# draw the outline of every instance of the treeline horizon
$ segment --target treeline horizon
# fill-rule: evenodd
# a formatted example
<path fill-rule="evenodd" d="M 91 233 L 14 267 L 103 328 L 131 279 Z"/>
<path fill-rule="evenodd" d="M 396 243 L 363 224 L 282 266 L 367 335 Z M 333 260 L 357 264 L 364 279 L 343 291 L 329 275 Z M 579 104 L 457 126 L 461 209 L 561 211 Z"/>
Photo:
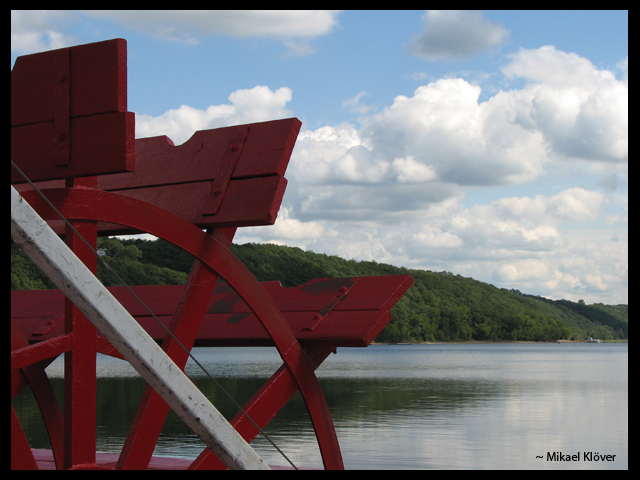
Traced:
<path fill-rule="evenodd" d="M 284 287 L 294 287 L 315 278 L 411 274 L 415 283 L 392 309 L 392 320 L 375 340 L 382 343 L 469 341 L 531 341 L 584 340 L 591 337 L 606 340 L 628 340 L 628 305 L 587 304 L 583 301 L 553 300 L 512 290 L 502 289 L 480 281 L 448 272 L 437 272 L 394 266 L 373 261 L 360 261 L 306 251 L 299 248 L 267 244 L 246 243 L 242 245 L 232 244 L 231 250 L 259 281 L 279 280 Z M 185 284 L 194 257 L 163 240 L 121 239 L 110 237 L 98 239 L 98 248 L 104 249 L 104 259 L 130 285 Z M 56 287 L 28 258 L 16 245 L 11 244 L 11 290 L 47 289 Z M 120 281 L 98 261 L 98 278 L 107 286 L 117 286 Z"/>

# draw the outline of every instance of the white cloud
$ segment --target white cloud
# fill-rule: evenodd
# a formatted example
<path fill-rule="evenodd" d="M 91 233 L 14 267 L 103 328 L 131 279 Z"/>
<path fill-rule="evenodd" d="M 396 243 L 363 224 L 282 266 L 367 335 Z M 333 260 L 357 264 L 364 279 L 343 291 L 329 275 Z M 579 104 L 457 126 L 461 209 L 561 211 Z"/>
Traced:
<path fill-rule="evenodd" d="M 310 54 L 315 53 L 315 50 L 309 43 L 306 39 L 283 39 L 282 42 L 288 49 L 286 53 L 281 56 L 281 58 L 299 58 Z"/>
<path fill-rule="evenodd" d="M 508 264 L 503 264 L 493 275 L 494 280 L 501 283 L 526 282 L 536 281 L 542 279 L 549 279 L 550 271 L 549 266 L 545 261 L 528 259 Z"/>
<path fill-rule="evenodd" d="M 403 183 L 420 183 L 430 181 L 434 181 L 438 179 L 438 177 L 433 166 L 423 164 L 416 161 L 411 155 L 406 158 L 395 158 L 391 166 L 391 167 L 395 176 L 396 174 L 397 181 Z"/>
<path fill-rule="evenodd" d="M 306 239 L 313 239 L 321 237 L 325 234 L 325 230 L 322 225 L 318 222 L 313 221 L 309 222 L 303 222 L 297 219 L 291 217 L 289 208 L 283 206 L 278 213 L 278 217 L 274 225 L 266 227 L 253 227 L 243 229 L 242 234 L 249 237 L 253 235 L 259 235 L 261 241 L 275 241 L 280 244 L 284 244 L 284 242 L 292 240 L 303 241 Z"/>
<path fill-rule="evenodd" d="M 390 159 L 411 156 L 418 162 L 432 167 L 442 181 L 466 185 L 493 185 L 519 183 L 535 178 L 548 160 L 544 144 L 538 132 L 527 130 L 511 122 L 503 106 L 490 103 L 478 103 L 481 87 L 472 85 L 462 79 L 442 79 L 417 88 L 412 97 L 397 96 L 391 106 L 365 120 L 361 135 L 382 155 Z"/>
<path fill-rule="evenodd" d="M 605 196 L 600 192 L 586 190 L 582 188 L 570 188 L 552 196 L 520 197 L 503 198 L 486 205 L 476 205 L 453 216 L 445 225 L 446 230 L 462 239 L 466 249 L 486 249 L 481 255 L 486 257 L 488 252 L 495 252 L 505 249 L 515 252 L 530 252 L 543 251 L 550 252 L 566 245 L 561 232 L 562 225 L 566 223 L 579 223 L 597 218 L 605 205 Z"/>
<path fill-rule="evenodd" d="M 339 204 L 349 195 L 350 215 L 360 212 L 367 216 L 374 205 L 387 211 L 424 211 L 457 195 L 461 185 L 494 185 L 520 183 L 534 178 L 541 173 L 543 165 L 549 161 L 542 135 L 513 123 L 502 105 L 479 104 L 480 87 L 471 85 L 462 79 L 443 79 L 418 88 L 412 97 L 398 96 L 391 106 L 374 115 L 360 118 L 364 126 L 359 130 L 349 123 L 300 133 L 289 170 L 295 183 L 301 185 L 333 185 L 331 190 L 304 200 L 305 212 L 330 215 L 334 204 L 337 216 L 344 217 L 344 207 Z M 347 182 L 350 187 L 340 187 Z"/>
<path fill-rule="evenodd" d="M 589 60 L 572 53 L 558 51 L 551 45 L 534 50 L 521 49 L 518 53 L 510 55 L 511 62 L 501 69 L 507 77 L 521 77 L 530 82 L 522 91 L 502 93 L 519 103 L 519 115 L 516 121 L 525 128 L 532 128 L 540 132 L 557 153 L 564 156 L 594 161 L 628 162 L 628 83 L 616 79 L 613 72 L 597 69 Z"/>
<path fill-rule="evenodd" d="M 289 174 L 299 182 L 306 184 L 326 184 L 338 181 L 335 171 L 340 168 L 346 171 L 346 167 L 338 167 L 346 153 L 351 149 L 363 146 L 357 130 L 352 124 L 342 124 L 334 127 L 328 126 L 322 127 L 314 131 L 304 131 L 299 134 L 294 152 L 295 157 L 289 168 Z"/>
<path fill-rule="evenodd" d="M 63 32 L 63 27 L 74 19 L 74 14 L 65 11 L 35 10 L 20 11 L 16 10 L 11 10 L 11 51 L 21 53 L 32 53 L 66 47 L 78 43 L 77 39 L 72 35 Z"/>
<path fill-rule="evenodd" d="M 450 262 L 496 261 L 501 258 L 519 258 L 529 255 L 548 255 L 567 247 L 566 227 L 599 219 L 607 202 L 606 194 L 584 188 L 569 188 L 550 196 L 504 198 L 489 205 L 479 205 L 460 212 L 458 203 L 465 187 L 522 184 L 540 177 L 547 166 L 567 156 L 548 137 L 541 124 L 541 115 L 559 118 L 559 106 L 536 104 L 536 94 L 548 86 L 537 81 L 520 90 L 501 92 L 485 102 L 478 101 L 482 89 L 461 79 L 447 78 L 419 87 L 411 97 L 398 96 L 390 106 L 373 115 L 360 118 L 362 127 L 346 124 L 301 133 L 289 167 L 290 189 L 285 198 L 293 216 L 307 221 L 340 222 L 341 228 L 360 222 L 373 222 L 384 232 L 383 224 L 397 233 L 381 245 L 388 249 L 384 256 L 391 256 L 392 243 L 404 245 L 402 254 L 394 263 L 425 266 L 424 257 L 446 259 Z M 568 85 L 582 85 L 577 95 L 587 98 L 598 89 L 602 78 L 608 81 L 608 75 L 585 67 L 582 75 L 595 76 L 596 81 L 554 80 L 560 99 Z M 571 88 L 561 105 L 566 109 L 576 108 Z M 611 143 L 626 141 L 626 132 L 614 132 Z M 591 111 L 592 118 L 608 118 L 606 109 Z M 589 65 L 579 58 L 564 55 L 561 60 Z M 460 249 L 445 248 L 445 245 L 463 245 Z M 553 57 L 549 65 L 556 66 L 558 58 Z M 463 263 L 456 263 L 457 268 L 466 268 Z M 536 107 L 540 116 L 531 114 Z"/>
<path fill-rule="evenodd" d="M 578 223 L 590 220 L 594 220 L 600 215 L 605 204 L 605 196 L 602 192 L 589 191 L 582 188 L 572 188 L 561 192 L 551 197 L 548 203 L 547 208 L 548 213 L 560 221 Z"/>
<path fill-rule="evenodd" d="M 509 36 L 509 31 L 495 22 L 487 20 L 480 11 L 430 10 L 423 17 L 424 24 L 423 31 L 420 35 L 414 35 L 408 45 L 409 52 L 431 61 L 446 59 L 462 60 L 470 58 L 483 51 L 506 42 Z"/>
<path fill-rule="evenodd" d="M 82 12 L 89 17 L 110 19 L 128 28 L 140 31 L 158 38 L 190 44 L 198 44 L 200 36 L 221 35 L 241 38 L 254 37 L 272 37 L 283 39 L 293 55 L 306 55 L 314 50 L 300 39 L 306 39 L 330 33 L 337 24 L 337 11 L 323 10 L 167 10 L 95 10 Z"/>
<path fill-rule="evenodd" d="M 209 106 L 205 111 L 184 105 L 176 109 L 172 109 L 158 116 L 136 114 L 136 137 L 141 138 L 160 135 L 167 135 L 176 144 L 182 144 L 191 137 L 195 131 L 221 127 L 291 117 L 292 113 L 284 107 L 292 98 L 291 88 L 282 87 L 274 91 L 264 86 L 257 86 L 251 89 L 243 89 L 232 92 L 229 96 L 230 104 Z"/>
<path fill-rule="evenodd" d="M 363 91 L 355 96 L 342 102 L 341 106 L 349 111 L 353 113 L 364 114 L 368 113 L 374 107 L 361 103 L 362 97 L 370 95 Z"/>
<path fill-rule="evenodd" d="M 628 82 L 628 56 L 616 64 L 616 66 L 615 71 L 619 73 L 622 78 L 621 79 L 626 82 Z"/>
<path fill-rule="evenodd" d="M 81 10 L 81 15 L 75 12 L 46 10 L 31 10 L 15 11 L 11 10 L 11 50 L 22 53 L 30 53 L 69 46 L 81 43 L 75 36 L 64 33 L 64 28 L 68 23 L 77 21 L 80 17 L 109 20 L 129 29 L 138 31 L 151 36 L 188 45 L 198 44 L 203 36 L 221 35 L 239 38 L 275 38 L 281 41 L 288 50 L 284 57 L 300 57 L 315 52 L 309 43 L 310 39 L 331 33 L 338 24 L 338 11 L 326 10 L 155 10 Z"/>
<path fill-rule="evenodd" d="M 311 222 L 323 227 L 319 236 L 308 235 L 298 240 L 265 234 L 262 240 L 251 237 L 251 241 L 276 241 L 317 251 L 360 260 L 370 260 L 438 271 L 445 270 L 493 283 L 500 287 L 517 288 L 526 293 L 533 293 L 554 298 L 585 299 L 589 302 L 623 303 L 627 301 L 628 283 L 628 255 L 626 237 L 604 239 L 604 232 L 589 230 L 572 232 L 571 225 L 592 219 L 607 201 L 600 192 L 571 188 L 550 196 L 502 198 L 487 205 L 476 205 L 467 209 L 459 209 L 459 198 L 452 200 L 447 208 L 430 215 L 425 211 L 416 211 L 411 214 L 395 216 L 391 222 L 375 205 L 367 218 L 363 215 L 348 216 L 355 197 L 340 189 L 342 204 L 345 211 L 344 217 L 323 218 L 320 212 L 314 212 Z M 317 192 L 335 191 L 336 186 L 328 186 Z M 239 231 L 237 241 L 243 243 L 245 233 Z M 290 205 L 292 197 L 288 191 L 285 204 Z M 287 206 L 287 214 L 291 219 L 292 209 Z"/>
<path fill-rule="evenodd" d="M 418 227 L 416 232 L 411 234 L 409 242 L 415 248 L 426 251 L 430 249 L 458 249 L 464 246 L 464 241 L 454 233 L 443 231 L 440 225 L 434 225 L 426 224 Z"/>
<path fill-rule="evenodd" d="M 597 218 L 605 205 L 606 201 L 603 193 L 596 191 L 590 191 L 579 187 L 564 190 L 552 196 L 537 195 L 533 198 L 525 196 L 519 197 L 505 198 L 492 202 L 491 206 L 502 217 L 518 220 L 522 218 L 541 220 L 547 223 L 552 222 L 556 224 L 560 222 L 569 222 L 576 223 Z"/>
<path fill-rule="evenodd" d="M 301 187 L 292 182 L 286 195 L 287 215 L 291 216 L 301 198 L 308 204 L 296 216 L 324 227 L 321 236 L 310 235 L 299 241 L 285 240 L 287 244 L 301 246 L 312 250 L 362 260 L 373 260 L 411 267 L 451 271 L 509 288 L 556 298 L 586 298 L 590 301 L 625 302 L 628 289 L 626 242 L 620 242 L 618 237 L 604 239 L 604 232 L 590 230 L 572 235 L 572 226 L 592 221 L 601 215 L 607 203 L 604 193 L 580 188 L 570 188 L 549 196 L 543 195 L 502 198 L 486 205 L 475 205 L 467 209 L 461 209 L 459 203 L 462 197 L 450 193 L 447 200 L 430 203 L 430 208 L 392 211 L 381 208 L 380 197 L 408 206 L 407 197 L 419 190 L 401 193 L 401 200 L 390 200 L 393 196 L 388 186 L 371 187 L 379 192 L 378 202 L 360 185 L 330 185 Z M 280 239 L 269 236 L 270 241 Z"/>
<path fill-rule="evenodd" d="M 604 298 L 606 302 L 627 303 L 628 287 L 628 251 L 626 244 L 621 245 L 616 242 L 586 242 L 582 244 L 557 253 L 547 260 L 555 268 L 555 274 L 549 278 L 539 278 L 539 282 L 544 284 L 551 291 L 560 291 L 564 293 L 563 297 L 576 301 L 580 298 Z"/>
<path fill-rule="evenodd" d="M 611 72 L 604 70 L 597 70 L 591 61 L 574 53 L 569 53 L 557 50 L 552 44 L 535 49 L 527 49 L 521 48 L 517 53 L 506 55 L 511 61 L 500 70 L 508 77 L 518 76 L 550 87 L 567 88 L 592 88 L 603 80 L 610 80 L 614 78 Z"/>

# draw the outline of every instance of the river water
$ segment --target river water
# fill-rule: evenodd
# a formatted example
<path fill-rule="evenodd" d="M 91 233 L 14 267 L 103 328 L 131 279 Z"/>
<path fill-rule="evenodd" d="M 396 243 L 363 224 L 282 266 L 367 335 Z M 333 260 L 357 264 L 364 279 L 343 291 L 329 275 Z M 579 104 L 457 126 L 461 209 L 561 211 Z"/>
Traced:
<path fill-rule="evenodd" d="M 342 347 L 316 371 L 333 416 L 347 469 L 628 469 L 628 344 L 597 344 L 507 343 L 499 344 L 378 345 L 363 349 Z M 127 363 L 101 356 L 99 362 L 98 407 L 98 450 L 119 452 L 145 385 Z M 247 401 L 280 364 L 278 354 L 271 348 L 228 348 L 194 348 L 194 354 L 241 405 Z M 268 426 L 266 432 L 297 466 L 322 467 L 315 438 L 301 397 L 297 393 Z M 201 441 L 171 412 L 156 449 L 156 455 L 196 457 L 202 449 Z M 27 391 L 12 401 L 33 447 L 49 448 L 36 407 Z M 219 389 L 190 362 L 186 371 L 228 419 L 235 415 L 236 408 Z M 285 465 L 285 461 L 266 439 L 259 437 L 252 444 L 268 464 Z M 48 369 L 57 392 L 62 392 L 62 359 L 58 359 Z"/>

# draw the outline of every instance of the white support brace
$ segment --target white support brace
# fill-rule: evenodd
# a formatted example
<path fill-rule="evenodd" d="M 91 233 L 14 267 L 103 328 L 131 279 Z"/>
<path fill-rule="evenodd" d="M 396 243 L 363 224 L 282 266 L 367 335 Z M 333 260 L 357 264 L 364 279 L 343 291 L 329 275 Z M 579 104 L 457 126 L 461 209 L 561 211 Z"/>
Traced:
<path fill-rule="evenodd" d="M 229 469 L 270 469 L 267 465 L 191 381 L 88 269 L 12 186 L 11 191 L 11 238 L 64 293 L 158 393 L 185 422 L 224 463 Z"/>

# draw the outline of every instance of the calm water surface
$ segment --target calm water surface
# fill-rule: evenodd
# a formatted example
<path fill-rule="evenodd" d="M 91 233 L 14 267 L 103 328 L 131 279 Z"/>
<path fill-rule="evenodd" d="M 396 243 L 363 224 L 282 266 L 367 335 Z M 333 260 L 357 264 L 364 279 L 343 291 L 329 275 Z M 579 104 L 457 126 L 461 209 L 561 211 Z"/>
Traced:
<path fill-rule="evenodd" d="M 450 344 L 446 345 L 374 345 L 364 349 L 340 348 L 337 355 L 331 355 L 317 372 L 334 419 L 347 469 L 628 469 L 628 344 Z M 98 450 L 119 452 L 145 385 L 125 362 L 101 356 L 98 392 Z M 195 348 L 194 354 L 241 404 L 247 401 L 280 364 L 278 354 L 271 348 Z M 265 430 L 298 466 L 322 467 L 319 453 L 302 399 L 297 393 Z M 172 413 L 167 421 L 155 454 L 195 458 L 202 450 L 202 442 Z M 13 402 L 33 447 L 49 447 L 35 406 L 27 391 Z M 236 407 L 191 363 L 186 371 L 228 419 L 235 415 Z M 282 465 L 286 463 L 265 439 L 258 437 L 252 444 L 268 463 Z M 547 452 L 580 455 L 580 462 L 547 461 Z M 584 461 L 584 451 L 615 456 L 614 461 Z M 63 363 L 60 358 L 47 369 L 51 377 L 60 377 Z M 56 390 L 62 392 L 62 380 L 54 380 Z"/>

